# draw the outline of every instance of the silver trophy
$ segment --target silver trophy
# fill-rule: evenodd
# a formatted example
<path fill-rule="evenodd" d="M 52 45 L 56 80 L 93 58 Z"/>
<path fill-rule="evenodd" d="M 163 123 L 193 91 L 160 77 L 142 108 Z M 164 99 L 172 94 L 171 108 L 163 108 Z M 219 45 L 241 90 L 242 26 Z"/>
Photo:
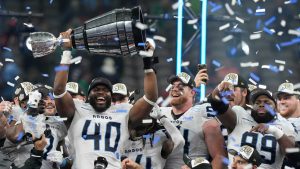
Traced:
<path fill-rule="evenodd" d="M 145 44 L 146 37 L 145 36 L 145 30 L 139 28 L 135 26 L 138 24 L 144 24 L 142 11 L 140 7 L 134 7 L 136 8 L 128 9 L 125 8 L 121 9 L 117 9 L 91 19 L 85 22 L 83 26 L 73 29 L 71 36 L 72 47 L 78 50 L 86 50 L 91 53 L 104 55 L 117 56 L 132 56 L 136 54 L 141 50 L 144 50 L 144 45 L 138 45 L 141 44 Z M 64 43 L 69 41 L 69 39 L 62 39 L 62 37 L 56 38 L 53 34 L 46 32 L 35 32 L 30 34 L 30 36 L 27 42 L 27 46 L 33 53 L 33 57 L 41 57 L 49 54 L 53 52 L 56 48 Z"/>

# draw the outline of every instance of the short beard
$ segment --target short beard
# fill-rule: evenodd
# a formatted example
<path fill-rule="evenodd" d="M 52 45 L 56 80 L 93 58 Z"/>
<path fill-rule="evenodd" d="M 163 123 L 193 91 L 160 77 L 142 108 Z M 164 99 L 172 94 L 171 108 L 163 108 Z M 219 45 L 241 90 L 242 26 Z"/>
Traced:
<path fill-rule="evenodd" d="M 176 98 L 175 100 L 173 99 L 170 101 L 170 105 L 173 106 L 179 106 L 184 104 L 187 100 L 186 98 L 178 98 L 180 99 Z"/>
<path fill-rule="evenodd" d="M 251 115 L 256 122 L 259 123 L 266 123 L 271 122 L 274 118 L 275 120 L 275 116 L 271 115 L 271 113 L 267 111 L 264 116 L 259 116 L 257 111 L 253 110 L 251 110 Z"/>
<path fill-rule="evenodd" d="M 105 98 L 106 102 L 105 106 L 98 106 L 96 102 L 97 98 L 96 100 L 97 96 L 93 95 L 95 96 L 91 96 L 89 99 L 89 102 L 92 107 L 97 111 L 95 112 L 103 112 L 108 109 L 111 105 L 111 97 L 107 96 Z"/>

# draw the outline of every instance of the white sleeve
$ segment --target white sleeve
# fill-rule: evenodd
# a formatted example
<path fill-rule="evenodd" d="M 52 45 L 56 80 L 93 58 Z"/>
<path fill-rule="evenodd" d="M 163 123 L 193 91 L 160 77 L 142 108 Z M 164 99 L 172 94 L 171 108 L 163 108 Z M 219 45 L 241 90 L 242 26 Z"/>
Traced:
<path fill-rule="evenodd" d="M 172 124 L 168 118 L 161 118 L 160 121 L 165 128 L 166 130 L 169 134 L 174 144 L 173 150 L 171 151 L 173 151 L 177 148 L 183 148 L 183 147 L 185 143 L 185 141 L 182 135 L 178 129 Z"/>
<path fill-rule="evenodd" d="M 244 108 L 240 106 L 233 106 L 232 109 L 233 111 L 236 115 L 236 124 L 240 124 L 243 117 L 244 116 L 248 115 Z"/>

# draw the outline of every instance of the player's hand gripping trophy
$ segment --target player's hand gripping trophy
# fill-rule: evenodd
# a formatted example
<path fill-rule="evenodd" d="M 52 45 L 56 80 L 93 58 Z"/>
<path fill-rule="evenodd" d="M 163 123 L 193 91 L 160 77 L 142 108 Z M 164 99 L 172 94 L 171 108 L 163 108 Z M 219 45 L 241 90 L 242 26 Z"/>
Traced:
<path fill-rule="evenodd" d="M 77 50 L 86 50 L 92 53 L 104 55 L 117 56 L 132 56 L 136 54 L 141 50 L 144 50 L 144 46 L 138 45 L 146 42 L 145 34 L 145 30 L 139 29 L 136 25 L 143 24 L 143 15 L 140 7 L 136 7 L 131 9 L 117 9 L 91 19 L 85 22 L 84 25 L 79 27 L 72 30 L 71 33 L 70 39 L 66 39 L 60 35 L 57 39 L 53 34 L 46 32 L 37 32 L 31 33 L 27 41 L 27 46 L 33 53 L 33 57 L 42 57 L 49 54 L 53 52 L 57 47 L 67 43 Z"/>

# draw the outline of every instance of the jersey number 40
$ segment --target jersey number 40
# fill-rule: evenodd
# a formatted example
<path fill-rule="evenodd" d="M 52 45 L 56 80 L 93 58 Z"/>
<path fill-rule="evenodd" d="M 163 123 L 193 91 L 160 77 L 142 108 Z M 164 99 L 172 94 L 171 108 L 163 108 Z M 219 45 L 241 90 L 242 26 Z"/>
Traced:
<path fill-rule="evenodd" d="M 82 138 L 84 138 L 86 140 L 94 140 L 94 150 L 100 150 L 100 143 L 101 139 L 103 142 L 101 143 L 105 145 L 105 151 L 116 152 L 117 150 L 118 144 L 120 140 L 120 123 L 114 122 L 108 122 L 106 125 L 106 130 L 103 136 L 101 132 L 100 134 L 100 124 L 94 124 L 95 130 L 94 129 L 95 133 L 93 134 L 86 134 L 88 133 L 88 129 L 91 123 L 91 120 L 86 120 L 82 131 Z M 110 141 L 112 136 L 112 128 L 115 128 L 116 130 L 116 135 L 113 146 L 111 144 L 112 142 Z M 91 127 L 93 127 L 92 125 Z"/>

